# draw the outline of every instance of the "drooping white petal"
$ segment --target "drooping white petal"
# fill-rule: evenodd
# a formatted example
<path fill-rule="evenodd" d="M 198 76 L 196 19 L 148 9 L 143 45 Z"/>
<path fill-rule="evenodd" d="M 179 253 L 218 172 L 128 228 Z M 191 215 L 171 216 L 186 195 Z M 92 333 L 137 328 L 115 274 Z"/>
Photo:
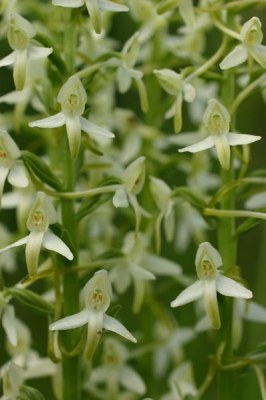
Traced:
<path fill-rule="evenodd" d="M 183 95 L 181 91 L 178 91 L 175 102 L 174 104 L 175 104 L 174 123 L 174 129 L 175 133 L 179 133 L 181 131 L 182 127 L 182 111 Z"/>
<path fill-rule="evenodd" d="M 7 304 L 4 309 L 2 317 L 2 324 L 5 331 L 7 335 L 9 342 L 14 346 L 16 346 L 18 341 L 17 334 L 15 319 L 15 314 L 14 307 L 11 305 Z"/>
<path fill-rule="evenodd" d="M 80 123 L 82 131 L 86 132 L 87 133 L 92 136 L 96 137 L 100 136 L 109 138 L 113 138 L 114 136 L 115 135 L 111 132 L 94 124 L 83 117 L 80 117 Z"/>
<path fill-rule="evenodd" d="M 4 186 L 7 176 L 9 172 L 9 168 L 6 166 L 0 166 L 0 203 L 1 205 L 2 196 L 4 188 Z"/>
<path fill-rule="evenodd" d="M 14 163 L 9 172 L 8 177 L 8 182 L 12 185 L 18 187 L 27 187 L 29 183 L 28 179 L 21 163 L 21 162 L 18 161 Z"/>
<path fill-rule="evenodd" d="M 125 208 L 129 206 L 129 204 L 126 192 L 123 188 L 116 190 L 114 197 L 113 198 L 113 204 L 116 208 L 120 207 L 124 207 Z"/>
<path fill-rule="evenodd" d="M 131 204 L 134 210 L 135 214 L 136 223 L 135 228 L 135 234 L 137 235 L 138 233 L 141 221 L 141 209 L 137 199 L 136 195 L 129 193 L 128 196 L 129 203 Z"/>
<path fill-rule="evenodd" d="M 39 257 L 40 252 L 44 234 L 43 232 L 36 232 L 34 231 L 29 234 L 27 243 L 26 244 L 26 260 L 28 272 L 30 277 L 34 277 L 37 273 L 37 269 L 38 265 Z"/>
<path fill-rule="evenodd" d="M 78 156 L 81 139 L 81 134 L 80 117 L 77 115 L 66 115 L 66 128 L 71 156 L 74 161 Z"/>
<path fill-rule="evenodd" d="M 26 78 L 26 70 L 27 66 L 28 52 L 26 47 L 25 49 L 21 50 L 16 50 L 16 55 L 15 59 L 14 64 L 13 76 L 16 89 L 20 91 L 23 90 Z"/>
<path fill-rule="evenodd" d="M 175 307 L 183 305 L 191 302 L 198 299 L 202 296 L 203 296 L 204 288 L 204 282 L 200 280 L 198 280 L 183 291 L 179 294 L 175 300 L 171 302 L 171 307 Z"/>
<path fill-rule="evenodd" d="M 44 233 L 42 245 L 46 248 L 46 249 L 54 251 L 70 260 L 72 260 L 74 256 L 66 244 L 57 236 L 53 233 L 49 231 L 48 231 Z"/>
<path fill-rule="evenodd" d="M 214 329 L 219 329 L 221 325 L 220 317 L 217 298 L 216 285 L 216 279 L 207 279 L 205 280 L 204 281 L 204 301 L 206 312 L 209 318 L 211 324 Z"/>
<path fill-rule="evenodd" d="M 14 64 L 16 56 L 16 52 L 15 51 L 13 52 L 7 56 L 0 60 L 0 67 L 7 66 Z"/>
<path fill-rule="evenodd" d="M 195 16 L 193 8 L 193 1 L 191 0 L 181 0 L 179 3 L 179 11 L 182 18 L 190 29 L 192 30 L 194 28 L 195 24 Z"/>
<path fill-rule="evenodd" d="M 31 60 L 36 60 L 45 58 L 49 56 L 53 51 L 53 49 L 52 48 L 48 48 L 37 46 L 30 44 L 28 48 L 28 59 Z"/>
<path fill-rule="evenodd" d="M 184 152 L 188 151 L 189 152 L 194 153 L 205 150 L 211 148 L 215 145 L 215 142 L 213 136 L 208 136 L 207 138 L 193 145 L 188 146 L 184 148 L 177 150 L 180 152 Z"/>
<path fill-rule="evenodd" d="M 227 138 L 230 146 L 240 145 L 244 145 L 255 142 L 261 139 L 261 137 L 260 136 L 244 134 L 241 134 L 229 132 L 227 135 Z"/>
<path fill-rule="evenodd" d="M 39 120 L 30 122 L 29 125 L 30 127 L 49 128 L 53 128 L 60 127 L 64 125 L 66 121 L 66 117 L 64 113 L 62 112 L 60 112 L 52 116 Z"/>
<path fill-rule="evenodd" d="M 93 27 L 96 33 L 99 34 L 101 33 L 101 16 L 99 7 L 98 2 L 98 0 L 87 0 L 85 3 L 89 13 Z"/>
<path fill-rule="evenodd" d="M 109 331 L 110 331 L 114 332 L 136 344 L 137 340 L 121 323 L 117 320 L 111 317 L 106 314 L 104 314 L 103 319 L 103 327 Z"/>
<path fill-rule="evenodd" d="M 53 5 L 57 6 L 73 8 L 78 8 L 84 5 L 84 0 L 53 0 L 52 3 Z"/>
<path fill-rule="evenodd" d="M 84 325 L 89 322 L 88 321 L 89 317 L 89 311 L 86 309 L 84 309 L 80 312 L 75 314 L 61 319 L 53 323 L 49 326 L 49 330 L 64 330 L 73 329 Z"/>
<path fill-rule="evenodd" d="M 266 46 L 259 44 L 258 45 L 250 46 L 249 51 L 253 58 L 264 68 L 266 68 Z"/>
<path fill-rule="evenodd" d="M 189 102 L 193 102 L 195 98 L 196 94 L 196 91 L 194 87 L 190 84 L 184 83 L 183 87 L 184 89 L 184 97 L 185 101 Z"/>
<path fill-rule="evenodd" d="M 129 11 L 129 8 L 127 6 L 120 4 L 114 3 L 108 0 L 98 0 L 99 8 L 102 10 L 117 12 L 124 12 Z"/>
<path fill-rule="evenodd" d="M 140 395 L 144 394 L 146 390 L 146 386 L 140 375 L 135 372 L 132 368 L 126 365 L 123 365 L 120 376 L 121 384 L 127 389 L 131 392 L 136 393 Z"/>
<path fill-rule="evenodd" d="M 227 139 L 227 135 L 223 134 L 222 135 L 216 136 L 214 137 L 216 149 L 218 157 L 220 163 L 223 168 L 228 170 L 230 165 L 230 147 Z"/>
<path fill-rule="evenodd" d="M 221 274 L 219 274 L 216 279 L 216 281 L 217 291 L 221 294 L 227 296 L 239 298 L 249 299 L 253 297 L 253 296 L 252 292 L 241 285 L 235 281 Z"/>
<path fill-rule="evenodd" d="M 86 358 L 87 360 L 91 360 L 94 353 L 101 337 L 103 325 L 103 312 L 99 311 L 90 311 L 88 314 L 88 328 L 87 341 L 85 351 Z"/>
<path fill-rule="evenodd" d="M 122 66 L 117 69 L 117 79 L 118 89 L 120 93 L 126 93 L 129 89 L 131 85 L 132 77 L 129 72 L 127 67 L 123 66 Z"/>
<path fill-rule="evenodd" d="M 237 46 L 224 58 L 224 59 L 220 64 L 220 68 L 223 69 L 228 69 L 236 66 L 246 61 L 248 57 L 248 52 L 245 46 L 241 44 Z"/>

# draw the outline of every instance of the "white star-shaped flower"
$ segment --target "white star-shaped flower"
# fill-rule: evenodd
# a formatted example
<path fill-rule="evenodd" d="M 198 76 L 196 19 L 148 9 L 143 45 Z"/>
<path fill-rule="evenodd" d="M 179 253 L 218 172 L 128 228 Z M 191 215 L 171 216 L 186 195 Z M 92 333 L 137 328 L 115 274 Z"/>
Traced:
<path fill-rule="evenodd" d="M 229 126 L 231 118 L 227 109 L 215 99 L 210 99 L 203 118 L 204 125 L 208 128 L 210 135 L 202 141 L 179 150 L 179 152 L 189 152 L 194 153 L 211 148 L 215 146 L 217 151 L 218 158 L 222 167 L 225 169 L 229 169 L 230 163 L 230 146 L 243 145 L 252 143 L 261 139 L 260 136 L 241 134 L 229 132 Z"/>
<path fill-rule="evenodd" d="M 217 292 L 223 295 L 239 298 L 248 299 L 253 296 L 252 292 L 233 280 L 223 275 L 219 269 L 222 264 L 222 260 L 218 251 L 208 242 L 200 244 L 197 252 L 195 261 L 197 273 L 199 280 L 192 284 L 177 296 L 175 300 L 171 302 L 171 307 L 177 307 L 189 303 L 202 297 L 204 298 L 205 308 L 211 324 L 214 329 L 219 329 L 221 325 L 217 297 Z"/>

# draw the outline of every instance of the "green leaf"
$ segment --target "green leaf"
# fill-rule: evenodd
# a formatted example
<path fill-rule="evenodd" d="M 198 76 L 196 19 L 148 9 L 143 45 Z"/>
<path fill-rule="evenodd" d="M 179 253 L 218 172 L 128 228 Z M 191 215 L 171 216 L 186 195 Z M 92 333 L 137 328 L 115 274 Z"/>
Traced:
<path fill-rule="evenodd" d="M 21 396 L 18 397 L 19 400 L 45 400 L 45 397 L 36 389 L 29 386 L 23 386 L 23 387 L 20 391 Z"/>
<path fill-rule="evenodd" d="M 51 187 L 57 190 L 62 190 L 62 186 L 60 181 L 59 180 L 52 172 L 48 166 L 41 158 L 34 154 L 28 151 L 24 150 L 22 151 L 21 152 L 21 157 L 26 167 L 32 171 L 40 180 L 40 181 L 45 183 L 49 185 Z"/>
<path fill-rule="evenodd" d="M 253 229 L 260 223 L 262 222 L 262 220 L 257 218 L 247 218 L 244 222 L 239 225 L 236 230 L 234 235 L 235 237 L 240 235 Z M 266 212 L 266 208 L 261 208 L 256 211 L 260 212 Z"/>
<path fill-rule="evenodd" d="M 49 303 L 42 298 L 41 296 L 34 292 L 27 289 L 23 289 L 14 287 L 12 288 L 6 288 L 4 292 L 6 293 L 6 294 L 11 296 L 22 304 L 36 312 L 40 314 L 53 314 L 54 312 L 54 306 Z"/>
<path fill-rule="evenodd" d="M 82 202 L 80 207 L 76 215 L 77 220 L 80 220 L 90 214 L 110 199 L 111 199 L 113 195 L 112 193 L 108 193 L 108 194 L 99 195 L 92 197 L 88 198 Z"/>
<path fill-rule="evenodd" d="M 202 195 L 187 187 L 179 187 L 175 189 L 174 189 L 171 196 L 173 198 L 177 197 L 181 197 L 183 198 L 190 203 L 193 207 L 197 209 L 201 212 L 208 206 L 208 203 L 205 197 Z"/>

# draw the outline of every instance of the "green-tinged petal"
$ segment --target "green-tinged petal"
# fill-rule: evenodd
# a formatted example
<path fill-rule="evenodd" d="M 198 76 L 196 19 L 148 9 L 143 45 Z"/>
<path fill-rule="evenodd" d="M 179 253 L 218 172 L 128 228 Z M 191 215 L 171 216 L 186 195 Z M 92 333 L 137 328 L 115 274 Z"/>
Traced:
<path fill-rule="evenodd" d="M 263 38 L 263 34 L 261 28 L 262 24 L 258 17 L 253 17 L 247 21 L 242 27 L 240 33 L 240 39 L 243 43 L 249 47 L 260 44 L 261 43 Z"/>
<path fill-rule="evenodd" d="M 189 102 L 193 102 L 195 98 L 196 95 L 196 91 L 194 87 L 190 84 L 184 83 L 183 87 L 184 93 L 184 97 L 185 101 Z"/>
<path fill-rule="evenodd" d="M 253 296 L 252 292 L 241 285 L 235 281 L 219 273 L 216 279 L 217 291 L 221 294 L 227 296 L 239 298 L 248 299 L 252 298 Z"/>
<path fill-rule="evenodd" d="M 42 192 L 38 192 L 34 203 L 31 208 L 27 221 L 27 227 L 30 231 L 41 232 L 43 233 L 47 231 L 49 224 L 53 224 L 57 222 L 57 214 L 55 209 L 53 205 L 46 195 Z"/>
<path fill-rule="evenodd" d="M 28 186 L 29 182 L 24 170 L 21 162 L 18 161 L 14 163 L 9 172 L 8 177 L 8 182 L 12 185 L 17 187 L 21 187 L 23 188 Z"/>
<path fill-rule="evenodd" d="M 66 122 L 66 117 L 64 113 L 62 112 L 60 112 L 52 116 L 39 120 L 30 122 L 29 125 L 30 127 L 49 128 L 54 128 L 63 126 Z"/>
<path fill-rule="evenodd" d="M 9 168 L 8 167 L 0 166 L 0 205 L 2 201 L 3 189 L 4 191 L 4 186 L 9 170 Z"/>
<path fill-rule="evenodd" d="M 103 320 L 104 314 L 101 312 L 95 311 L 97 312 L 90 311 L 88 314 L 88 328 L 87 341 L 85 351 L 85 355 L 87 360 L 91 360 L 101 337 L 103 326 Z"/>
<path fill-rule="evenodd" d="M 28 53 L 27 49 L 22 49 L 24 50 L 16 50 L 16 55 L 14 63 L 14 67 L 13 76 L 16 89 L 16 90 L 20 91 L 23 90 L 25 82 L 26 77 L 26 73 L 27 63 Z"/>
<path fill-rule="evenodd" d="M 128 289 L 131 283 L 131 277 L 126 266 L 122 264 L 122 265 L 115 266 L 109 273 L 109 277 L 111 282 L 112 282 L 115 287 L 117 293 L 122 294 Z"/>
<path fill-rule="evenodd" d="M 216 136 L 214 136 L 215 144 L 219 161 L 221 165 L 224 169 L 228 170 L 230 165 L 230 147 L 228 142 L 227 135 L 223 134 L 222 135 Z"/>
<path fill-rule="evenodd" d="M 262 323 L 266 324 L 266 308 L 261 305 L 256 303 L 252 301 L 249 301 L 247 305 L 244 300 L 238 300 L 241 301 L 241 313 L 244 319 L 254 322 Z"/>
<path fill-rule="evenodd" d="M 85 0 L 53 0 L 52 3 L 53 5 L 57 6 L 73 8 L 78 8 L 84 5 Z"/>
<path fill-rule="evenodd" d="M 65 257 L 69 260 L 71 260 L 74 258 L 73 254 L 65 243 L 58 237 L 53 233 L 49 231 L 48 231 L 44 233 L 42 245 L 45 249 L 51 250 Z"/>
<path fill-rule="evenodd" d="M 104 313 L 103 320 L 103 327 L 109 331 L 110 331 L 114 332 L 136 344 L 137 340 L 121 323 L 117 320 L 105 314 Z"/>
<path fill-rule="evenodd" d="M 82 290 L 82 294 L 85 300 L 86 305 L 87 309 L 93 312 L 99 312 L 104 313 L 109 307 L 112 295 L 112 289 L 110 281 L 108 277 L 108 273 L 104 270 L 100 270 L 95 273 L 93 277 L 89 280 Z"/>
<path fill-rule="evenodd" d="M 140 280 L 154 280 L 156 279 L 155 275 L 151 272 L 141 267 L 134 263 L 131 263 L 130 268 L 131 273 L 134 278 Z"/>
<path fill-rule="evenodd" d="M 192 0 L 182 0 L 180 1 L 179 10 L 180 14 L 182 18 L 185 22 L 188 27 L 192 30 L 194 28 L 195 24 L 195 16 L 193 8 L 193 4 Z"/>
<path fill-rule="evenodd" d="M 18 398 L 19 393 L 19 389 L 22 384 L 24 380 L 23 368 L 16 364 L 10 361 L 4 369 L 3 374 L 3 400 L 13 400 Z"/>
<path fill-rule="evenodd" d="M 159 253 L 160 253 L 161 247 L 161 227 L 162 221 L 164 217 L 165 212 L 163 211 L 161 211 L 157 218 L 155 222 L 155 238 L 156 252 Z"/>
<path fill-rule="evenodd" d="M 36 232 L 31 232 L 28 237 L 28 240 L 26 244 L 26 262 L 29 276 L 32 277 L 36 276 L 39 259 L 39 256 L 43 239 L 44 233 L 42 232 L 38 232 L 34 231 Z"/>
<path fill-rule="evenodd" d="M 81 130 L 80 117 L 77 115 L 66 115 L 66 128 L 71 156 L 71 158 L 75 160 L 77 158 L 79 151 L 81 139 Z"/>
<path fill-rule="evenodd" d="M 205 139 L 197 143 L 186 147 L 178 150 L 180 152 L 189 152 L 194 153 L 208 149 L 214 147 L 215 143 L 213 136 L 209 136 Z"/>
<path fill-rule="evenodd" d="M 177 7 L 180 1 L 181 0 L 163 0 L 157 5 L 157 9 L 156 10 L 158 14 L 162 14 L 172 10 Z"/>
<path fill-rule="evenodd" d="M 138 30 L 127 40 L 123 47 L 122 51 L 123 59 L 127 67 L 133 67 L 136 63 L 140 47 L 140 43 L 138 38 L 139 34 Z"/>
<path fill-rule="evenodd" d="M 174 237 L 175 227 L 175 217 L 174 210 L 171 203 L 170 202 L 168 209 L 169 210 L 170 208 L 170 213 L 168 212 L 166 213 L 163 221 L 163 225 L 166 238 L 166 239 L 168 242 L 172 241 Z"/>
<path fill-rule="evenodd" d="M 117 12 L 124 12 L 129 11 L 129 8 L 127 6 L 120 4 L 114 3 L 110 1 L 106 0 L 98 0 L 99 8 L 102 10 Z"/>
<path fill-rule="evenodd" d="M 261 136 L 259 136 L 244 134 L 233 133 L 229 132 L 227 135 L 227 139 L 230 146 L 240 145 L 244 145 L 252 143 L 257 141 L 261 139 Z"/>
<path fill-rule="evenodd" d="M 128 68 L 122 66 L 117 69 L 117 79 L 118 89 L 120 93 L 126 93 L 129 89 L 131 85 L 132 77 L 129 72 Z"/>
<path fill-rule="evenodd" d="M 132 205 L 135 213 L 136 224 L 135 225 L 135 235 L 137 236 L 139 231 L 141 220 L 141 209 L 137 200 L 136 196 L 130 193 L 129 192 L 128 197 L 129 203 Z"/>
<path fill-rule="evenodd" d="M 166 112 L 164 116 L 165 119 L 169 119 L 173 117 L 174 117 L 175 113 L 176 106 L 175 104 L 175 100 L 174 102 L 171 106 Z"/>
<path fill-rule="evenodd" d="M 51 48 L 40 47 L 40 46 L 29 45 L 28 50 L 28 59 L 31 60 L 37 60 L 45 58 L 49 56 L 53 51 L 53 49 Z"/>
<path fill-rule="evenodd" d="M 49 326 L 49 330 L 64 330 L 73 329 L 84 325 L 89 322 L 88 321 L 89 317 L 89 312 L 86 308 L 80 312 L 70 316 L 61 319 L 53 323 Z"/>
<path fill-rule="evenodd" d="M 211 324 L 214 329 L 219 329 L 221 325 L 220 318 L 219 310 L 218 306 L 216 288 L 216 279 L 206 279 L 208 280 L 204 280 L 204 300 L 206 312 L 209 318 Z"/>
<path fill-rule="evenodd" d="M 195 263 L 197 272 L 199 279 L 208 279 L 217 275 L 217 270 L 222 264 L 222 259 L 219 252 L 208 242 L 204 242 L 199 245 L 196 255 Z"/>
<path fill-rule="evenodd" d="M 175 307 L 183 305 L 189 303 L 198 299 L 203 296 L 204 288 L 204 282 L 200 280 L 198 280 L 183 291 L 179 294 L 175 300 L 171 302 L 171 307 Z"/>
<path fill-rule="evenodd" d="M 96 33 L 99 34 L 101 33 L 101 16 L 99 7 L 98 2 L 98 0 L 87 0 L 86 3 L 87 8 L 90 16 L 93 27 Z"/>
<path fill-rule="evenodd" d="M 80 117 L 80 124 L 82 131 L 83 131 L 96 138 L 100 136 L 102 137 L 113 138 L 114 136 L 115 135 L 111 132 L 94 124 L 83 117 Z"/>
<path fill-rule="evenodd" d="M 172 261 L 162 257 L 151 254 L 146 254 L 142 259 L 142 265 L 154 274 L 159 276 L 163 275 L 170 276 L 180 276 L 182 272 L 182 269 L 180 265 Z"/>
<path fill-rule="evenodd" d="M 139 157 L 139 158 L 131 163 L 125 170 L 123 176 L 123 180 L 125 189 L 127 193 L 131 193 L 135 195 L 137 194 L 141 191 L 144 184 L 145 176 L 145 157 Z"/>
<path fill-rule="evenodd" d="M 149 104 L 148 99 L 146 88 L 142 80 L 140 79 L 135 79 L 135 83 L 136 82 L 139 94 L 141 106 L 141 108 L 143 112 L 147 112 L 149 108 Z"/>
<path fill-rule="evenodd" d="M 116 208 L 121 207 L 125 208 L 129 206 L 128 198 L 126 192 L 123 188 L 116 190 L 114 197 L 113 198 L 113 204 Z"/>
<path fill-rule="evenodd" d="M 74 116 L 81 116 L 85 109 L 85 105 L 87 101 L 87 95 L 85 89 L 82 84 L 78 76 L 74 76 L 76 75 L 70 77 L 60 90 L 58 94 L 57 100 L 61 105 L 62 111 L 65 115 Z"/>
<path fill-rule="evenodd" d="M 174 124 L 174 129 L 175 133 L 179 133 L 181 131 L 182 127 L 182 110 L 183 96 L 181 91 L 177 94 L 176 99 L 174 104 L 175 104 Z"/>
<path fill-rule="evenodd" d="M 0 67 L 7 66 L 14 64 L 16 57 L 16 51 L 13 52 L 7 56 L 0 60 Z"/>
<path fill-rule="evenodd" d="M 220 64 L 220 68 L 224 70 L 224 69 L 228 69 L 236 66 L 241 64 L 246 61 L 248 57 L 248 53 L 247 49 L 243 44 L 236 46 L 223 60 Z"/>
<path fill-rule="evenodd" d="M 259 45 L 250 46 L 249 51 L 253 58 L 264 68 L 266 68 L 266 46 L 262 45 L 259 44 Z"/>
<path fill-rule="evenodd" d="M 17 334 L 15 319 L 15 312 L 14 307 L 8 304 L 7 304 L 4 309 L 2 316 L 2 324 L 7 336 L 10 343 L 14 346 L 16 346 L 18 341 Z"/>
<path fill-rule="evenodd" d="M 165 68 L 167 69 L 155 70 L 153 72 L 156 76 L 158 79 L 160 84 L 167 93 L 174 95 L 176 95 L 178 91 L 182 91 L 183 90 L 182 85 L 182 80 L 181 75 L 170 69 Z"/>
<path fill-rule="evenodd" d="M 121 371 L 120 379 L 123 386 L 131 392 L 136 393 L 140 395 L 144 394 L 146 390 L 146 386 L 140 375 L 135 372 L 132 368 L 126 365 L 123 365 L 123 367 Z"/>

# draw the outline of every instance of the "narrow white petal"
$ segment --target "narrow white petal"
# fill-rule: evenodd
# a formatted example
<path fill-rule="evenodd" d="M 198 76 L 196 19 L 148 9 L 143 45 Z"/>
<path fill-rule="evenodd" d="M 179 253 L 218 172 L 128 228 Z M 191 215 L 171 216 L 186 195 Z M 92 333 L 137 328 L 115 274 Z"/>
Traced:
<path fill-rule="evenodd" d="M 135 343 L 137 342 L 136 338 L 118 321 L 115 319 L 111 317 L 106 314 L 104 314 L 103 319 L 103 327 L 109 331 L 110 331 L 114 332 Z"/>
<path fill-rule="evenodd" d="M 241 45 L 236 46 L 224 59 L 220 64 L 220 68 L 223 69 L 228 69 L 236 66 L 243 63 L 243 62 L 247 60 L 248 54 L 247 50 L 245 46 L 241 44 Z"/>
<path fill-rule="evenodd" d="M 85 132 L 92 136 L 96 137 L 100 136 L 104 137 L 113 138 L 114 136 L 114 134 L 109 131 L 94 124 L 89 121 L 83 117 L 80 117 L 80 119 L 81 129 Z"/>
<path fill-rule="evenodd" d="M 258 45 L 251 46 L 249 49 L 250 53 L 255 60 L 264 68 L 266 68 L 266 46 L 258 44 Z"/>
<path fill-rule="evenodd" d="M 143 280 L 155 280 L 156 278 L 154 274 L 149 271 L 148 271 L 141 267 L 136 264 L 131 264 L 130 269 L 130 270 L 132 274 L 136 279 Z"/>
<path fill-rule="evenodd" d="M 215 138 L 215 144 L 218 157 L 219 161 L 221 165 L 224 169 L 228 170 L 230 165 L 230 148 L 226 134 L 223 134 L 216 137 Z"/>
<path fill-rule="evenodd" d="M 97 311 L 92 311 L 90 310 L 88 314 L 88 327 L 87 342 L 85 350 L 86 359 L 91 360 L 94 353 L 98 345 L 99 341 L 101 337 L 103 325 L 103 312 Z"/>
<path fill-rule="evenodd" d="M 8 175 L 8 182 L 12 185 L 18 187 L 27 187 L 29 183 L 29 182 L 23 167 L 21 163 L 18 161 L 17 160 L 12 166 Z"/>
<path fill-rule="evenodd" d="M 16 55 L 15 59 L 14 64 L 13 76 L 16 89 L 20 91 L 23 90 L 25 82 L 26 76 L 27 63 L 28 59 L 28 54 L 27 49 L 22 49 L 24 50 L 16 50 Z"/>
<path fill-rule="evenodd" d="M 29 125 L 30 127 L 49 128 L 54 128 L 63 126 L 65 124 L 66 118 L 63 112 L 60 112 L 52 116 L 39 120 L 30 122 Z"/>
<path fill-rule="evenodd" d="M 27 368 L 24 372 L 24 379 L 31 379 L 40 378 L 48 376 L 53 376 L 56 374 L 57 370 L 57 366 L 47 357 L 43 358 L 37 358 L 36 360 L 32 360 L 27 366 Z"/>
<path fill-rule="evenodd" d="M 31 45 L 30 45 L 28 49 L 28 59 L 32 60 L 36 60 L 45 58 L 49 56 L 53 51 L 53 49 L 52 48 L 48 48 Z"/>
<path fill-rule="evenodd" d="M 155 275 L 177 276 L 179 276 L 182 272 L 181 266 L 176 263 L 172 261 L 162 257 L 150 254 L 147 255 L 145 255 L 142 259 L 142 264 Z"/>
<path fill-rule="evenodd" d="M 194 153 L 208 149 L 213 147 L 215 144 L 214 138 L 212 136 L 208 136 L 207 138 L 193 145 L 188 146 L 184 148 L 177 150 L 180 152 L 189 152 Z"/>
<path fill-rule="evenodd" d="M 81 139 L 81 129 L 80 118 L 78 115 L 70 116 L 66 115 L 66 128 L 71 156 L 74 161 L 78 156 Z"/>
<path fill-rule="evenodd" d="M 57 6 L 73 8 L 78 8 L 82 6 L 83 6 L 84 2 L 83 0 L 53 0 L 52 3 L 53 5 Z"/>
<path fill-rule="evenodd" d="M 2 324 L 5 331 L 7 335 L 9 342 L 14 346 L 16 346 L 18 341 L 16 328 L 14 307 L 8 304 L 7 304 L 4 309 L 2 317 Z"/>
<path fill-rule="evenodd" d="M 243 302 L 243 318 L 249 321 L 255 322 L 262 323 L 266 324 L 266 308 L 261 305 L 256 303 L 252 301 L 249 301 L 248 304 L 244 304 L 247 303 L 243 300 L 238 300 Z"/>
<path fill-rule="evenodd" d="M 0 248 L 0 253 L 9 249 L 23 245 L 27 243 L 29 236 L 29 235 L 17 241 L 12 244 L 5 247 L 1 249 Z"/>
<path fill-rule="evenodd" d="M 183 87 L 184 87 L 184 97 L 185 101 L 189 102 L 193 102 L 195 98 L 196 94 L 196 90 L 195 89 L 191 84 L 187 84 L 185 83 Z"/>
<path fill-rule="evenodd" d="M 42 245 L 46 248 L 46 249 L 54 251 L 70 260 L 72 260 L 74 256 L 66 244 L 57 236 L 53 233 L 49 231 L 48 231 L 44 233 Z"/>
<path fill-rule="evenodd" d="M 203 296 L 204 286 L 204 282 L 200 280 L 198 280 L 183 291 L 179 294 L 175 300 L 171 302 L 171 307 L 175 307 L 183 305 L 189 303 L 198 299 Z"/>
<path fill-rule="evenodd" d="M 141 208 L 138 202 L 136 195 L 129 193 L 128 196 L 129 202 L 132 206 L 134 210 L 135 214 L 136 223 L 135 226 L 135 234 L 137 235 L 138 233 L 141 221 Z"/>
<path fill-rule="evenodd" d="M 9 171 L 9 167 L 4 166 L 0 166 L 0 206 L 1 204 L 2 196 L 6 179 Z"/>
<path fill-rule="evenodd" d="M 252 292 L 241 285 L 235 281 L 219 273 L 216 279 L 217 291 L 221 294 L 227 296 L 248 299 L 253 297 L 253 296 Z"/>
<path fill-rule="evenodd" d="M 129 204 L 126 192 L 123 188 L 116 190 L 114 197 L 113 198 L 113 204 L 116 208 L 121 207 L 125 208 L 129 206 Z"/>
<path fill-rule="evenodd" d="M 16 53 L 15 51 L 13 52 L 7 56 L 0 60 L 0 67 L 4 66 L 8 66 L 14 64 L 14 62 L 16 57 Z"/>
<path fill-rule="evenodd" d="M 53 323 L 49 326 L 49 330 L 66 330 L 76 328 L 84 325 L 89 322 L 88 321 L 89 317 L 89 312 L 86 308 L 80 312 L 70 316 L 68 316 L 57 321 Z"/>
<path fill-rule="evenodd" d="M 30 277 L 34 277 L 37 273 L 37 269 L 38 265 L 39 257 L 40 252 L 44 234 L 43 232 L 31 232 L 29 236 L 28 235 L 28 240 L 26 246 L 26 260 L 28 272 Z"/>
<path fill-rule="evenodd" d="M 214 329 L 219 329 L 221 325 L 220 317 L 217 298 L 216 285 L 216 279 L 207 279 L 205 280 L 204 281 L 204 300 L 206 312 L 209 318 L 211 324 Z"/>
<path fill-rule="evenodd" d="M 227 135 L 227 138 L 230 146 L 240 145 L 244 145 L 255 142 L 261 139 L 261 137 L 259 136 L 244 134 L 233 133 L 229 132 Z"/>
<path fill-rule="evenodd" d="M 102 10 L 104 10 L 116 12 L 124 12 L 129 11 L 129 8 L 127 6 L 120 4 L 114 3 L 110 1 L 106 0 L 98 0 L 99 8 Z"/>
<path fill-rule="evenodd" d="M 131 392 L 136 393 L 140 395 L 144 394 L 146 390 L 146 386 L 140 375 L 136 372 L 130 367 L 126 365 L 123 365 L 123 367 L 121 371 L 120 379 L 123 386 Z"/>
<path fill-rule="evenodd" d="M 99 34 L 101 33 L 101 15 L 98 3 L 98 0 L 88 0 L 85 3 L 89 13 L 93 27 L 96 33 Z"/>
<path fill-rule="evenodd" d="M 192 0 L 184 0 L 180 2 L 179 3 L 179 11 L 182 18 L 185 22 L 189 28 L 189 29 L 193 30 L 193 29 L 195 25 L 195 17 Z"/>
<path fill-rule="evenodd" d="M 117 69 L 117 79 L 118 89 L 120 93 L 126 93 L 129 89 L 131 85 L 132 78 L 127 68 L 123 66 L 122 66 Z"/>

